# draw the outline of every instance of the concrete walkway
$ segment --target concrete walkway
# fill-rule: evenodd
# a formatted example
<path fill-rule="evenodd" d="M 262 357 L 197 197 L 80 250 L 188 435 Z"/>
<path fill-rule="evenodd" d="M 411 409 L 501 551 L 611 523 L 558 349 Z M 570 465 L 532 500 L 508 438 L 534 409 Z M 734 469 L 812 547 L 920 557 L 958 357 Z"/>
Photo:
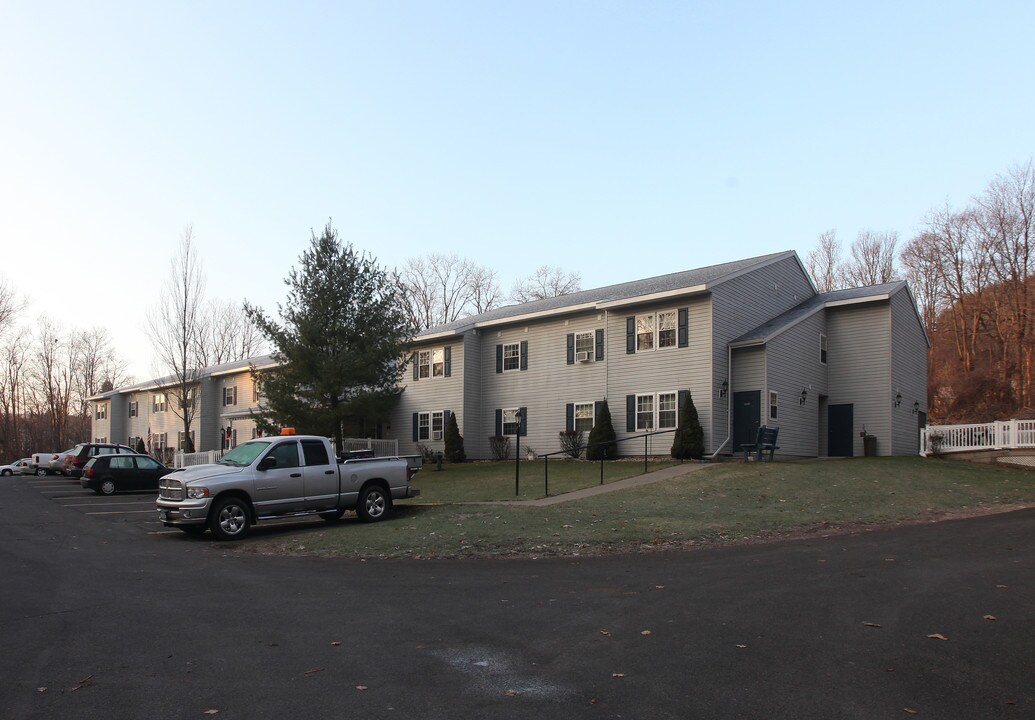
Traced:
<path fill-rule="evenodd" d="M 711 467 L 715 467 L 719 463 L 697 463 L 689 462 L 600 485 L 596 485 L 566 493 L 534 500 L 518 501 L 503 501 L 484 504 L 491 504 L 533 507 L 544 507 L 558 504 L 634 487 L 638 487 L 690 474 Z"/>

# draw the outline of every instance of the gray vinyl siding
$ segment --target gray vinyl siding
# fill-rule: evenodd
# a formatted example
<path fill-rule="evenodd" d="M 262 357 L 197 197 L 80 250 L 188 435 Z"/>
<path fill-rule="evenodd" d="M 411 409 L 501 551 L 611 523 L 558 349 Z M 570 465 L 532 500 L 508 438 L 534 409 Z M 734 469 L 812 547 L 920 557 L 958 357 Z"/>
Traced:
<path fill-rule="evenodd" d="M 730 396 L 737 392 L 758 390 L 764 394 L 766 373 L 766 350 L 764 345 L 734 349 L 732 356 L 733 367 L 730 377 Z"/>
<path fill-rule="evenodd" d="M 814 289 L 796 258 L 791 256 L 752 271 L 721 284 L 713 290 L 712 299 L 712 385 L 716 405 L 715 412 L 710 419 L 710 430 L 706 427 L 706 445 L 712 453 L 730 434 L 729 404 L 725 400 L 719 401 L 717 387 L 729 376 L 728 359 L 728 343 L 757 327 L 762 323 L 796 306 L 815 295 Z M 723 452 L 731 452 L 728 445 Z"/>
<path fill-rule="evenodd" d="M 918 401 L 920 412 L 927 412 L 927 395 L 928 343 L 913 302 L 908 292 L 904 289 L 891 296 L 892 337 L 894 352 L 892 356 L 892 388 L 902 395 L 901 405 L 892 412 L 892 444 L 894 455 L 916 454 L 919 450 L 919 436 L 918 415 L 913 413 L 913 404 Z"/>
<path fill-rule="evenodd" d="M 827 393 L 827 366 L 820 362 L 820 337 L 826 330 L 825 315 L 821 310 L 768 341 L 766 359 L 767 383 L 763 397 L 763 412 L 766 424 L 780 427 L 778 439 L 781 455 L 814 457 L 819 453 L 820 414 L 819 397 Z M 777 392 L 779 397 L 778 418 L 774 421 L 768 419 L 768 394 L 771 390 Z M 802 388 L 807 392 L 804 406 L 799 403 Z"/>
<path fill-rule="evenodd" d="M 481 432 L 486 412 L 482 404 L 482 380 L 477 363 L 481 352 L 481 337 L 472 331 L 461 336 L 460 362 L 454 359 L 453 366 L 453 374 L 460 373 L 462 379 L 459 386 L 460 396 L 455 404 L 456 408 L 458 428 L 463 439 L 466 457 L 473 459 L 489 457 L 488 434 Z"/>
<path fill-rule="evenodd" d="M 606 337 L 608 368 L 607 397 L 615 431 L 619 440 L 643 433 L 627 431 L 626 412 L 626 396 L 690 390 L 705 435 L 704 440 L 706 449 L 713 441 L 711 434 L 713 406 L 719 392 L 712 387 L 711 296 L 697 295 L 655 304 L 616 309 L 609 312 Z M 631 316 L 687 307 L 688 346 L 664 348 L 630 354 L 626 352 L 626 319 Z M 657 436 L 651 440 L 651 453 L 664 454 L 670 451 L 673 434 Z M 643 454 L 643 445 L 638 442 L 619 443 L 619 455 Z"/>
<path fill-rule="evenodd" d="M 570 402 L 589 402 L 605 399 L 607 374 L 617 349 L 605 340 L 605 356 L 603 361 L 567 364 L 567 338 L 568 333 L 591 332 L 605 328 L 605 313 L 593 311 L 562 318 L 497 328 L 484 332 L 480 337 L 481 416 L 477 432 L 485 449 L 479 448 L 479 457 L 491 457 L 487 439 L 495 433 L 495 413 L 497 409 L 527 407 L 527 435 L 521 437 L 522 457 L 528 447 L 541 455 L 560 450 L 559 433 L 566 428 L 565 405 Z M 528 369 L 496 373 L 496 345 L 517 343 L 528 342 Z M 624 354 L 624 329 L 621 348 Z M 612 416 L 616 412 L 612 402 Z"/>
<path fill-rule="evenodd" d="M 414 413 L 448 411 L 456 414 L 458 425 L 465 442 L 465 452 L 468 451 L 468 438 L 465 432 L 463 399 L 464 395 L 466 345 L 462 338 L 450 337 L 412 347 L 413 352 L 438 348 L 450 347 L 450 376 L 428 377 L 413 381 L 413 364 L 408 364 L 400 383 L 402 389 L 399 399 L 390 415 L 389 426 L 385 433 L 387 437 L 399 440 L 399 454 L 410 455 L 418 453 L 417 442 L 413 441 L 412 426 Z M 444 451 L 444 422 L 443 427 L 443 439 L 419 442 L 434 451 Z"/>
<path fill-rule="evenodd" d="M 827 309 L 828 363 L 828 405 L 853 403 L 853 431 L 854 455 L 864 455 L 863 439 L 859 435 L 864 430 L 877 438 L 877 454 L 891 455 L 891 413 L 893 397 L 891 386 L 891 320 L 888 302 L 880 302 L 863 305 L 849 305 Z"/>

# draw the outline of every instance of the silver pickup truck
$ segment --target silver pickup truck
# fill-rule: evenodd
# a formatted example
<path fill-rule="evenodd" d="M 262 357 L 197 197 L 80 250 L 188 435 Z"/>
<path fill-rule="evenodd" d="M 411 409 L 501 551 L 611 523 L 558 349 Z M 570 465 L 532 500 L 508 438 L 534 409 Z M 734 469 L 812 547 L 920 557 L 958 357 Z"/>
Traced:
<path fill-rule="evenodd" d="M 243 538 L 252 524 L 265 519 L 290 516 L 317 515 L 329 521 L 337 520 L 348 510 L 355 510 L 361 521 L 372 522 L 382 520 L 391 512 L 393 500 L 418 496 L 420 491 L 410 486 L 410 480 L 420 467 L 404 458 L 369 458 L 338 460 L 328 438 L 305 435 L 282 435 L 250 440 L 229 451 L 217 463 L 189 467 L 164 476 L 159 481 L 158 516 L 163 524 L 193 534 L 200 534 L 209 528 L 218 540 L 233 540 Z"/>

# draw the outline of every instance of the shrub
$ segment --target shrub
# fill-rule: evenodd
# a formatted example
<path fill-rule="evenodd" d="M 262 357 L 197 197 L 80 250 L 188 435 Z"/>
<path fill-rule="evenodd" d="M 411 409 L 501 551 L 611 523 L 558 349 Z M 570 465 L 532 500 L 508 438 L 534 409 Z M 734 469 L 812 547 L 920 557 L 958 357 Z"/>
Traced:
<path fill-rule="evenodd" d="M 704 451 L 703 430 L 700 424 L 698 414 L 690 393 L 688 392 L 680 414 L 680 422 L 676 431 L 671 451 L 672 457 L 676 459 L 701 459 Z"/>
<path fill-rule="evenodd" d="M 613 460 L 617 458 L 618 452 L 616 437 L 608 404 L 606 398 L 602 404 L 600 412 L 592 429 L 589 434 L 587 451 L 587 460 Z"/>
<path fill-rule="evenodd" d="M 580 431 L 561 431 L 559 434 L 560 447 L 563 452 L 574 459 L 579 459 L 585 447 L 583 440 L 583 433 Z"/>
<path fill-rule="evenodd" d="M 509 459 L 510 447 L 509 437 L 505 436 L 489 436 L 490 446 L 494 459 L 499 460 L 505 460 Z"/>
<path fill-rule="evenodd" d="M 945 443 L 945 435 L 939 431 L 933 431 L 928 434 L 928 447 L 931 453 L 936 457 L 941 457 L 943 448 Z"/>
<path fill-rule="evenodd" d="M 436 462 L 435 451 L 428 446 L 422 443 L 418 443 L 417 448 L 425 464 L 426 463 L 431 463 Z"/>
<path fill-rule="evenodd" d="M 146 454 L 146 449 L 145 444 L 143 438 L 138 437 L 136 444 L 135 449 L 138 454 Z"/>
<path fill-rule="evenodd" d="M 466 456 L 462 437 L 459 432 L 457 421 L 454 413 L 449 413 L 449 421 L 446 429 L 444 438 L 445 450 L 445 456 L 448 461 L 452 463 L 462 463 L 466 461 Z"/>

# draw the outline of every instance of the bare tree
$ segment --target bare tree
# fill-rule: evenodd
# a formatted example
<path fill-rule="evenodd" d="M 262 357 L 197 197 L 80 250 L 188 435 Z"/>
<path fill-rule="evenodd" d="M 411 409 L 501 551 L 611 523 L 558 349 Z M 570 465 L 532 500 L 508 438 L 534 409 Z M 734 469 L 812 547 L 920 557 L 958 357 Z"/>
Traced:
<path fill-rule="evenodd" d="M 73 382 L 71 369 L 74 365 L 76 349 L 73 344 L 62 337 L 56 325 L 46 315 L 37 320 L 38 332 L 35 344 L 32 373 L 37 405 L 41 414 L 45 416 L 49 433 L 49 441 L 56 451 L 64 447 L 68 439 L 66 431 L 70 414 Z"/>
<path fill-rule="evenodd" d="M 894 264 L 898 239 L 896 231 L 877 232 L 869 230 L 861 230 L 850 248 L 849 258 L 844 267 L 844 278 L 847 286 L 854 287 L 882 284 L 894 280 L 896 276 Z"/>
<path fill-rule="evenodd" d="M 74 347 L 73 357 L 75 361 L 72 371 L 73 392 L 72 405 L 78 415 L 87 416 L 90 410 L 88 398 L 103 390 L 106 385 L 113 388 L 126 383 L 129 379 L 127 372 L 128 364 L 116 355 L 108 329 L 101 327 L 95 327 L 89 330 L 72 334 L 70 341 Z"/>
<path fill-rule="evenodd" d="M 224 301 L 214 300 L 206 304 L 203 314 L 202 344 L 199 352 L 203 357 L 202 365 L 216 365 L 245 359 L 262 353 L 266 347 L 265 340 L 248 317 L 243 305 Z"/>
<path fill-rule="evenodd" d="M 404 300 L 410 324 L 417 331 L 448 323 L 475 313 L 484 312 L 499 305 L 500 293 L 495 272 L 476 264 L 453 253 L 449 255 L 433 254 L 408 259 L 401 268 L 392 273 L 393 281 Z"/>
<path fill-rule="evenodd" d="M 528 278 L 516 282 L 511 293 L 511 299 L 517 303 L 522 303 L 570 294 L 581 290 L 581 276 L 575 272 L 565 273 L 561 268 L 544 265 L 536 269 Z"/>
<path fill-rule="evenodd" d="M 906 277 L 914 293 L 927 332 L 931 333 L 935 328 L 937 315 L 947 306 L 941 275 L 941 259 L 939 254 L 937 237 L 923 231 L 907 243 L 899 255 L 899 261 L 905 270 Z"/>
<path fill-rule="evenodd" d="M 806 266 L 819 292 L 826 292 L 844 288 L 842 252 L 841 246 L 834 229 L 830 229 L 820 234 L 816 247 L 807 254 L 806 261 Z"/>
<path fill-rule="evenodd" d="M 192 228 L 188 225 L 184 232 L 180 246 L 171 263 L 170 273 L 162 290 L 157 304 L 149 309 L 147 317 L 149 332 L 157 359 L 159 374 L 173 377 L 172 401 L 169 408 L 182 420 L 184 451 L 194 452 L 191 428 L 198 409 L 198 393 L 196 389 L 205 359 L 204 316 L 203 318 L 205 280 L 194 240 Z"/>
<path fill-rule="evenodd" d="M 30 451 L 23 430 L 22 422 L 27 411 L 25 398 L 29 361 L 29 355 L 25 346 L 17 342 L 2 342 L 0 346 L 0 451 L 4 452 L 4 457 L 21 457 Z"/>

